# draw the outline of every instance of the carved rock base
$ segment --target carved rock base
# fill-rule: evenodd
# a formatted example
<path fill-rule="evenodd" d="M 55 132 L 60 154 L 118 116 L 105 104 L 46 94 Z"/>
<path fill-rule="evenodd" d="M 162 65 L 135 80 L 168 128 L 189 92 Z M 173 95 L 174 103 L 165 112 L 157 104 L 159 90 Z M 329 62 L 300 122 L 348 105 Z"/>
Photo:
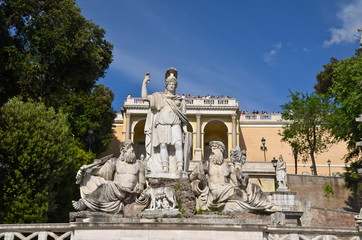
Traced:
<path fill-rule="evenodd" d="M 111 214 L 99 212 L 87 211 L 81 211 L 77 212 L 70 212 L 69 215 L 69 221 L 72 222 L 81 222 L 85 223 L 92 222 L 109 222 L 116 223 L 121 221 L 119 220 L 123 218 L 123 214 Z"/>
<path fill-rule="evenodd" d="M 181 216 L 181 212 L 177 209 L 164 209 L 154 210 L 146 209 L 141 213 L 141 217 L 144 218 L 151 218 L 149 219 L 158 218 L 174 218 L 179 217 Z"/>
<path fill-rule="evenodd" d="M 192 191 L 190 182 L 188 178 L 181 179 L 159 178 L 147 178 L 150 187 L 155 189 L 161 187 L 169 187 L 174 189 L 176 194 L 177 203 L 177 207 L 180 212 L 182 217 L 191 217 L 195 214 L 196 210 L 196 198 L 193 192 Z"/>

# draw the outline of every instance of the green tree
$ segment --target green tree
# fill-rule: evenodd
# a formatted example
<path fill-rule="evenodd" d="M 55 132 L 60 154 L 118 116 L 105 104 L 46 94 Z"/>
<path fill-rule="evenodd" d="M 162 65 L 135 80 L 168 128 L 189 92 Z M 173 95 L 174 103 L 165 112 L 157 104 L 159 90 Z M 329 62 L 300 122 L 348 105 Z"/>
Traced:
<path fill-rule="evenodd" d="M 361 84 L 362 76 L 362 61 L 361 48 L 356 50 L 355 55 L 349 58 L 338 61 L 332 58 L 330 63 L 324 66 L 324 70 L 317 75 L 317 84 L 314 86 L 318 93 L 327 93 L 327 95 L 332 101 L 335 107 L 335 111 L 328 116 L 329 120 L 329 127 L 332 135 L 339 141 L 345 141 L 348 146 L 348 152 L 345 156 L 345 162 L 349 165 L 346 169 L 344 176 L 346 180 L 346 186 L 353 190 L 356 190 L 358 179 L 357 169 L 362 167 L 362 161 L 360 157 L 361 149 L 356 146 L 356 142 L 360 141 L 362 134 L 362 123 L 356 122 L 356 118 L 362 113 L 362 88 Z M 318 90 L 320 89 L 327 89 L 325 90 Z"/>
<path fill-rule="evenodd" d="M 336 110 L 332 116 L 331 114 L 331 124 L 330 126 L 335 137 L 341 140 L 347 141 L 349 149 L 350 149 L 352 154 L 351 156 L 358 152 L 356 149 L 355 144 L 362 136 L 362 125 L 355 120 L 362 112 L 362 88 L 360 84 L 362 77 L 362 56 L 355 56 L 350 58 L 342 60 L 335 69 L 333 74 L 335 79 L 331 88 L 332 97 L 336 106 Z"/>
<path fill-rule="evenodd" d="M 21 96 L 23 100 L 31 98 L 36 101 L 40 99 L 48 106 L 53 106 L 57 112 L 60 108 L 69 115 L 72 134 L 79 142 L 79 147 L 86 149 L 87 145 L 86 138 L 88 129 L 92 128 L 94 132 L 94 138 L 92 150 L 96 153 L 102 152 L 110 140 L 110 136 L 114 114 L 111 104 L 114 95 L 110 89 L 95 85 L 98 79 L 104 76 L 105 72 L 112 60 L 112 45 L 104 39 L 105 31 L 95 24 L 87 20 L 80 14 L 80 10 L 75 4 L 75 0 L 30 0 L 26 1 L 20 0 L 0 0 L 0 106 L 10 98 L 16 96 Z"/>
<path fill-rule="evenodd" d="M 317 81 L 317 82 L 314 86 L 314 88 L 317 94 L 328 94 L 331 87 L 333 83 L 333 78 L 334 80 L 333 73 L 334 69 L 338 66 L 339 60 L 333 57 L 331 57 L 329 64 L 323 65 L 324 70 L 318 73 L 316 77 Z"/>
<path fill-rule="evenodd" d="M 1 105 L 14 96 L 20 95 L 24 97 L 36 99 L 40 97 L 50 106 L 57 107 L 58 100 L 70 92 L 88 91 L 92 89 L 98 78 L 103 77 L 112 59 L 112 45 L 104 39 L 105 31 L 92 22 L 87 20 L 80 14 L 80 10 L 75 4 L 75 0 L 0 0 L 0 40 L 0 65 L 0 85 Z"/>
<path fill-rule="evenodd" d="M 62 108 L 65 112 L 69 113 L 69 120 L 71 124 L 71 130 L 75 138 L 79 140 L 83 149 L 88 149 L 91 147 L 92 152 L 98 154 L 105 151 L 111 140 L 113 132 L 112 129 L 112 125 L 116 116 L 114 111 L 112 109 L 112 102 L 114 98 L 113 92 L 108 88 L 101 84 L 95 86 L 90 93 L 85 92 L 84 94 L 68 94 L 67 99 L 63 99 Z M 88 132 L 91 128 L 93 132 L 92 136 L 94 138 L 92 142 L 87 141 Z"/>
<path fill-rule="evenodd" d="M 329 100 L 314 93 L 310 94 L 305 94 L 297 92 L 291 93 L 291 101 L 281 106 L 283 110 L 282 118 L 288 122 L 281 133 L 283 140 L 288 142 L 291 144 L 297 144 L 297 150 L 302 154 L 305 159 L 308 157 L 311 161 L 314 169 L 314 175 L 318 175 L 314 156 L 322 152 L 333 142 L 328 128 L 326 127 L 328 124 L 327 117 L 332 111 L 332 106 Z"/>
<path fill-rule="evenodd" d="M 356 122 L 356 118 L 362 113 L 362 88 L 361 84 L 362 76 L 362 55 L 354 56 L 353 57 L 341 60 L 335 69 L 333 74 L 335 79 L 330 92 L 336 106 L 336 111 L 331 115 L 330 128 L 333 134 L 338 140 L 342 140 L 346 142 L 348 146 L 348 153 L 345 157 L 345 162 L 349 165 L 346 169 L 344 176 L 346 180 L 346 186 L 353 190 L 357 190 L 358 176 L 357 169 L 362 168 L 361 149 L 356 146 L 356 142 L 361 141 L 362 133 L 362 125 L 360 122 Z"/>
<path fill-rule="evenodd" d="M 74 171 L 75 165 L 75 145 L 68 126 L 66 114 L 61 113 L 56 113 L 53 108 L 48 108 L 42 103 L 29 102 L 25 103 L 18 98 L 14 98 L 0 108 L 0 170 L 1 174 L 0 187 L 0 219 L 1 223 L 26 223 L 43 222 L 47 220 L 47 215 L 52 211 L 57 211 L 51 208 L 55 203 L 58 196 L 54 189 L 57 184 L 62 184 L 69 171 Z"/>

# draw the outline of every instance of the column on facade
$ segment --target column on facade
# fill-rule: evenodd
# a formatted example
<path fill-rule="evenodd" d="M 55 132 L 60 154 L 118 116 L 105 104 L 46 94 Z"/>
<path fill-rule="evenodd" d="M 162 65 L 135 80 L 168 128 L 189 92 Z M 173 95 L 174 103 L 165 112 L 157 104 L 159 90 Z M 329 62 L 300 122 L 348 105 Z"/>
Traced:
<path fill-rule="evenodd" d="M 195 160 L 202 160 L 202 155 L 201 140 L 201 114 L 199 113 L 197 114 L 196 115 L 196 147 L 194 157 Z"/>
<path fill-rule="evenodd" d="M 131 140 L 131 113 L 126 113 L 126 140 Z"/>
<path fill-rule="evenodd" d="M 236 119 L 237 121 L 237 116 L 236 114 L 232 114 L 231 118 L 232 116 L 232 148 L 235 148 L 237 144 L 237 123 Z"/>

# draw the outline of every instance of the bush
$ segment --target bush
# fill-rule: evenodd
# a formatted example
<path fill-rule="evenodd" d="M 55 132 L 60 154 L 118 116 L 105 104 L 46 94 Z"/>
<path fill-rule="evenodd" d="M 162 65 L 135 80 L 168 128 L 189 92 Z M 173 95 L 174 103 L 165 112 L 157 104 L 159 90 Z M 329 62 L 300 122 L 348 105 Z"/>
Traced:
<path fill-rule="evenodd" d="M 59 203 L 57 192 L 54 189 L 56 185 L 63 184 L 69 177 L 69 173 L 73 171 L 75 166 L 74 161 L 76 147 L 70 133 L 66 115 L 60 112 L 57 114 L 53 108 L 47 108 L 43 103 L 29 102 L 25 103 L 17 98 L 13 98 L 0 109 L 0 173 L 1 177 L 0 184 L 0 223 L 30 223 L 43 222 L 47 221 L 49 212 L 55 211 Z M 63 185 L 64 188 L 68 187 Z"/>

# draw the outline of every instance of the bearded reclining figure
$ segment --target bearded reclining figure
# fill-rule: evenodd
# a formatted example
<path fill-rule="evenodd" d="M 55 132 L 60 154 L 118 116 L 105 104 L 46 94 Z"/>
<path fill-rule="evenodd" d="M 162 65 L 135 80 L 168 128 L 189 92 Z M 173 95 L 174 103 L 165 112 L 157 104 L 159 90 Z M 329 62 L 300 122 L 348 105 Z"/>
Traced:
<path fill-rule="evenodd" d="M 197 165 L 191 174 L 190 177 L 192 188 L 197 198 L 196 209 L 214 211 L 271 211 L 273 205 L 257 184 L 249 183 L 249 177 L 241 171 L 242 165 L 244 162 L 240 148 L 232 149 L 230 156 L 233 163 L 226 163 L 223 158 L 223 154 L 225 147 L 223 143 L 219 141 L 210 141 L 210 147 L 212 152 L 209 159 Z"/>
<path fill-rule="evenodd" d="M 78 172 L 76 177 L 77 181 L 80 186 L 81 199 L 72 202 L 73 206 L 76 210 L 86 210 L 97 211 L 116 214 L 123 211 L 124 205 L 134 202 L 136 198 L 143 191 L 145 184 L 145 172 L 143 163 L 136 159 L 132 143 L 130 140 L 125 142 L 121 143 L 121 152 L 119 158 L 113 158 L 110 156 L 103 158 L 90 165 L 83 165 Z"/>

